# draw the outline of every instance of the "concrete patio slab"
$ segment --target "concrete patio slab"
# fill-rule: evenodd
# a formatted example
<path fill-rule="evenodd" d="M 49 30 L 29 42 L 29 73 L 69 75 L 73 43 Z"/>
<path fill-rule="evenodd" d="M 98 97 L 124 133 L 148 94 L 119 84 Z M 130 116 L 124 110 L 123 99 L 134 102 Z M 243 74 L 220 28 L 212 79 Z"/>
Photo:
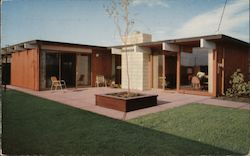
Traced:
<path fill-rule="evenodd" d="M 45 91 L 35 91 L 18 87 L 12 86 L 8 86 L 8 88 L 16 90 L 47 99 L 65 104 L 74 107 L 92 112 L 113 118 L 122 120 L 126 120 L 138 117 L 145 115 L 162 111 L 191 103 L 198 103 L 212 105 L 227 107 L 233 108 L 244 109 L 250 110 L 250 104 L 238 102 L 227 101 L 223 100 L 213 99 L 211 97 L 185 94 L 182 94 L 171 91 L 171 92 L 167 91 L 159 90 L 137 91 L 146 94 L 158 94 L 158 105 L 153 107 L 138 110 L 125 113 L 123 112 L 98 106 L 95 105 L 95 94 L 101 94 L 118 92 L 125 91 L 124 89 L 117 89 L 105 87 L 93 88 L 92 87 L 86 88 L 71 88 L 61 91 L 62 90 L 53 91 L 49 90 Z"/>

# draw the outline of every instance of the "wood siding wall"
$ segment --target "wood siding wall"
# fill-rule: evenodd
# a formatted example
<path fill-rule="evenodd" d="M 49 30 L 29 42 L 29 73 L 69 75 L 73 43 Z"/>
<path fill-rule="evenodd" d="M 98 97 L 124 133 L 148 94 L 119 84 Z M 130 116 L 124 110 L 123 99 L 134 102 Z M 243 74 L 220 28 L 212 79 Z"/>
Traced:
<path fill-rule="evenodd" d="M 94 86 L 95 86 L 96 76 L 99 75 L 104 75 L 106 79 L 110 79 L 111 78 L 112 70 L 112 56 L 111 51 L 105 50 L 93 50 L 92 55 L 92 64 L 91 69 L 92 75 L 92 81 L 91 85 Z"/>
<path fill-rule="evenodd" d="M 248 74 L 249 76 L 249 72 L 248 65 L 249 65 L 248 50 L 249 50 L 247 46 L 243 46 L 235 44 L 229 44 L 223 43 L 225 44 L 217 44 L 218 60 L 217 58 L 218 63 L 222 63 L 222 58 L 224 58 L 224 93 L 230 86 L 229 81 L 230 81 L 230 77 L 238 68 L 241 69 L 241 70 L 245 77 L 245 80 L 248 81 L 250 80 Z M 219 73 L 218 78 L 219 84 L 223 84 L 219 81 L 223 81 L 220 77 L 222 75 Z M 221 87 L 221 85 L 217 86 L 220 87 Z M 221 94 L 221 92 L 218 93 Z"/>
<path fill-rule="evenodd" d="M 248 46 L 248 80 L 250 80 L 250 48 Z"/>
<path fill-rule="evenodd" d="M 39 90 L 39 50 L 37 49 L 33 49 L 31 50 L 27 50 L 20 52 L 12 53 L 11 73 L 11 85 L 25 88 L 35 90 Z"/>

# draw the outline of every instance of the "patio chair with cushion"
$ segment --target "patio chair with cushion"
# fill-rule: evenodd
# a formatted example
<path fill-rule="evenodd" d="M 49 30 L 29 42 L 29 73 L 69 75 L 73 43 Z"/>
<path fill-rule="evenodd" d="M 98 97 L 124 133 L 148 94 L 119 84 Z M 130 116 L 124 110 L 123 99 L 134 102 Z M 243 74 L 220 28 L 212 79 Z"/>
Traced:
<path fill-rule="evenodd" d="M 200 89 L 205 90 L 209 89 L 208 88 L 208 74 L 207 76 L 205 72 L 198 72 L 196 76 L 199 78 L 200 82 Z"/>
<path fill-rule="evenodd" d="M 56 91 L 58 87 L 62 90 L 64 86 L 65 89 L 66 87 L 66 82 L 63 80 L 59 80 L 55 77 L 57 76 L 51 76 L 51 91 L 54 87 Z"/>
<path fill-rule="evenodd" d="M 193 76 L 191 80 L 192 86 L 192 87 L 196 89 L 200 89 L 201 85 L 200 87 L 201 83 L 200 85 L 200 80 L 197 76 Z"/>
<path fill-rule="evenodd" d="M 102 75 L 97 75 L 96 78 L 96 87 L 101 87 L 99 86 L 104 85 L 106 87 L 107 87 L 107 83 L 104 76 Z"/>

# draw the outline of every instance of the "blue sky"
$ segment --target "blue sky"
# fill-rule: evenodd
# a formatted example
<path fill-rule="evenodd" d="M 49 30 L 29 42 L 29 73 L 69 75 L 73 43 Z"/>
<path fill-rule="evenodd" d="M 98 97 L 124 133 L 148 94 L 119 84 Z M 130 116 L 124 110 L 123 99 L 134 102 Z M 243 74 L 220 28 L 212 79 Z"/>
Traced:
<path fill-rule="evenodd" d="M 112 20 L 106 13 L 104 6 L 110 5 L 110 0 L 4 0 L 2 4 L 2 41 L 1 45 L 4 46 L 36 39 L 66 42 L 107 46 L 121 44 L 119 37 Z M 134 0 L 131 6 L 131 15 L 135 22 L 133 30 L 152 34 L 154 41 L 167 39 L 215 34 L 218 26 L 225 0 Z M 229 35 L 249 42 L 249 0 L 229 0 L 228 1 L 219 33 Z"/>

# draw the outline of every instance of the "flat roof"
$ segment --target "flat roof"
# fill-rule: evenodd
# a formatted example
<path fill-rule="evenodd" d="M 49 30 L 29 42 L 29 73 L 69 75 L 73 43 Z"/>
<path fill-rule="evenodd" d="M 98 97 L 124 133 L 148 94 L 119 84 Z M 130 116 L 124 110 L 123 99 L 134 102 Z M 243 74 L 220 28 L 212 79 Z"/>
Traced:
<path fill-rule="evenodd" d="M 233 42 L 244 45 L 249 46 L 249 43 L 238 39 L 236 38 L 231 37 L 223 34 L 218 34 L 216 35 L 211 35 L 201 36 L 191 37 L 183 38 L 171 39 L 158 41 L 146 42 L 142 43 L 132 44 L 126 45 L 129 46 L 134 46 L 134 45 L 146 47 L 150 47 L 161 46 L 163 42 L 170 43 L 172 43 L 180 45 L 184 45 L 192 43 L 199 42 L 202 38 L 209 41 L 219 42 L 223 41 L 225 42 L 230 41 L 228 42 Z M 121 48 L 125 46 L 123 45 L 119 45 L 115 46 L 111 46 L 108 48 Z"/>
<path fill-rule="evenodd" d="M 218 34 L 214 35 L 198 36 L 195 37 L 181 38 L 164 40 L 148 42 L 134 44 L 130 44 L 126 46 L 133 46 L 135 45 L 145 47 L 151 47 L 149 48 L 155 47 L 161 47 L 163 42 L 176 44 L 179 45 L 186 45 L 195 44 L 199 43 L 199 40 L 203 38 L 204 39 L 209 41 L 220 42 L 232 42 L 243 45 L 248 46 L 249 46 L 249 43 L 233 37 L 222 34 Z M 44 40 L 32 40 L 28 41 L 16 44 L 6 47 L 2 48 L 3 51 L 8 51 L 7 48 L 12 49 L 9 51 L 13 51 L 14 50 L 14 46 L 19 46 L 24 47 L 24 44 L 39 45 L 55 45 L 66 46 L 83 48 L 100 49 L 98 50 L 102 49 L 121 48 L 125 46 L 123 45 L 111 46 L 107 47 L 94 45 L 90 45 L 73 43 L 63 42 L 52 41 Z"/>
<path fill-rule="evenodd" d="M 42 40 L 29 40 L 31 41 L 22 42 L 17 44 L 11 45 L 10 46 L 1 48 L 1 50 L 6 51 L 12 51 L 10 52 L 9 52 L 10 54 L 13 51 L 15 51 L 14 48 L 16 46 L 24 47 L 24 44 L 37 45 L 57 45 L 71 47 L 85 48 L 98 49 L 107 49 L 107 47 L 101 46 L 92 45 L 80 44 L 75 43 L 61 42 L 54 41 Z M 6 49 L 11 49 L 9 50 Z"/>
<path fill-rule="evenodd" d="M 39 44 L 37 43 L 44 44 L 57 44 L 71 46 L 83 46 L 87 47 L 100 48 L 108 48 L 104 46 L 91 45 L 83 44 L 74 43 L 64 42 L 55 41 L 45 40 L 30 40 L 28 41 L 27 41 L 11 45 L 9 46 L 16 46 L 21 45 L 25 43 L 30 44 Z M 5 48 L 7 47 L 2 47 Z"/>

